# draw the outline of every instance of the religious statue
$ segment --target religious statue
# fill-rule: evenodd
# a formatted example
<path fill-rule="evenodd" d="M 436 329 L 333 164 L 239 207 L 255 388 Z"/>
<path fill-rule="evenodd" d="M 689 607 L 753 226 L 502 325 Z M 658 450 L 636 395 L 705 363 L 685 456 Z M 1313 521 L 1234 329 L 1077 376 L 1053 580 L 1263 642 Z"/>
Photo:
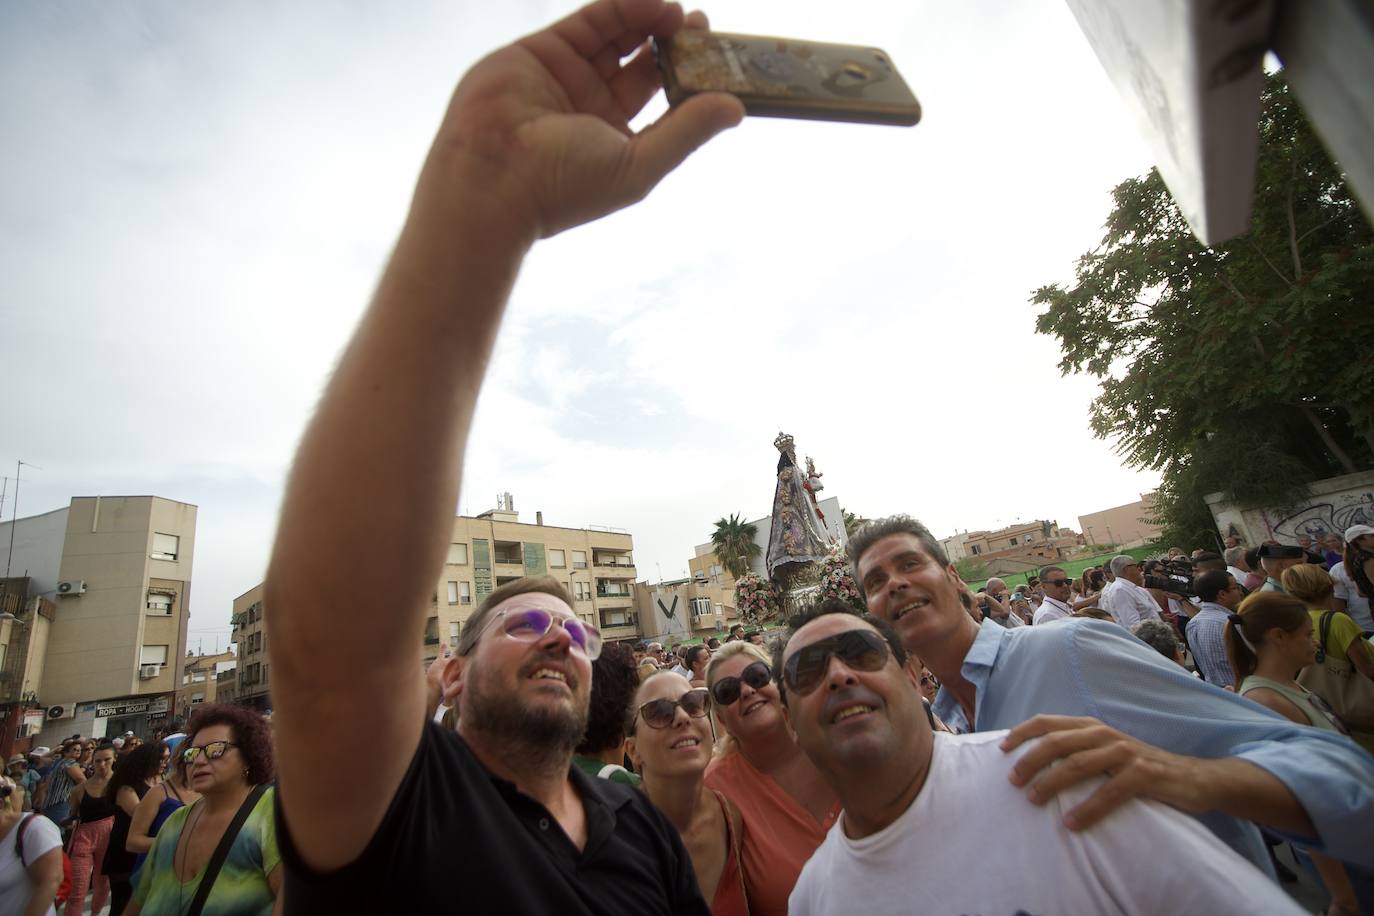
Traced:
<path fill-rule="evenodd" d="M 814 463 L 808 458 L 805 474 L 797 465 L 793 436 L 780 432 L 774 443 L 780 454 L 766 561 L 769 578 L 786 591 L 801 570 L 826 559 L 829 549 L 829 539 L 815 496 L 815 491 L 820 489 L 820 474 L 815 471 Z"/>

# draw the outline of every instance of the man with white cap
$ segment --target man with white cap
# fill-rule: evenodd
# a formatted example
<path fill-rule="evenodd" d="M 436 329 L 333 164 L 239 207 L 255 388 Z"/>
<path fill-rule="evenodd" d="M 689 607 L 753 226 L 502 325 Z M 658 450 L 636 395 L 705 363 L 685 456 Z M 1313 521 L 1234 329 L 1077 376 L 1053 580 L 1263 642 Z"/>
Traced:
<path fill-rule="evenodd" d="M 1366 632 L 1374 631 L 1374 615 L 1371 611 L 1370 599 L 1374 596 L 1374 584 L 1370 581 L 1374 576 L 1374 526 L 1358 524 L 1348 528 L 1344 533 L 1345 549 L 1344 558 L 1330 569 L 1330 573 L 1334 581 L 1336 609 L 1342 609 L 1353 618 L 1359 627 Z"/>

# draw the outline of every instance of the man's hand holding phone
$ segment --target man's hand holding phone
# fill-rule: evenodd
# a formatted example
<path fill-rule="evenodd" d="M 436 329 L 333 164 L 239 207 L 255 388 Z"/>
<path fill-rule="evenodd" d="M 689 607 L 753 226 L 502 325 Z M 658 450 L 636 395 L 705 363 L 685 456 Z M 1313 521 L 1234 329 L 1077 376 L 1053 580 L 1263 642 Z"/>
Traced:
<path fill-rule="evenodd" d="M 739 100 L 721 93 L 702 94 L 675 108 L 637 135 L 628 125 L 662 85 L 649 39 L 669 37 L 683 27 L 708 28 L 704 13 L 684 15 L 680 5 L 659 0 L 598 0 L 562 20 L 489 55 L 467 73 L 457 87 L 421 177 L 414 206 L 421 217 L 467 218 L 476 210 L 484 221 L 495 220 L 523 245 L 608 214 L 642 199 L 663 177 L 714 135 L 739 123 L 745 112 Z"/>

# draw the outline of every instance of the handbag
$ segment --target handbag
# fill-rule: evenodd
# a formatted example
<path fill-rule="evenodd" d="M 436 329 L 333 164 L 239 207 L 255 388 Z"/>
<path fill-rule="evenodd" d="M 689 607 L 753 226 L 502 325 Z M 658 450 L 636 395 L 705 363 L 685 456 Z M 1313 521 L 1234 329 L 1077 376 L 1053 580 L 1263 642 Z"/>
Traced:
<path fill-rule="evenodd" d="M 1327 702 L 1342 721 L 1352 730 L 1363 732 L 1374 732 L 1374 682 L 1357 671 L 1347 657 L 1335 655 L 1327 649 L 1332 617 L 1336 612 L 1327 610 L 1321 615 L 1319 629 L 1319 649 L 1317 662 L 1304 668 L 1297 679 L 1300 684 Z"/>
<path fill-rule="evenodd" d="M 266 784 L 256 786 L 244 800 L 231 823 L 227 827 L 207 866 L 186 916 L 199 916 L 207 900 L 218 874 L 226 860 L 237 835 L 268 787 Z"/>

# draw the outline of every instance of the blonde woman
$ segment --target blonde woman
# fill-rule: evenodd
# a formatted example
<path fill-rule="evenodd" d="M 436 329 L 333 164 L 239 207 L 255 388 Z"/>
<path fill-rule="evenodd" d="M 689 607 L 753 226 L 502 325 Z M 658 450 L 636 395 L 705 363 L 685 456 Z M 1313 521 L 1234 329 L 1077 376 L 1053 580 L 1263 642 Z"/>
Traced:
<path fill-rule="evenodd" d="M 783 715 L 777 685 L 773 682 L 771 661 L 762 648 L 743 641 L 724 644 L 707 665 L 706 677 L 718 733 L 723 736 L 721 749 L 706 770 L 705 785 L 723 794 L 741 813 L 747 840 L 743 848 L 744 874 L 750 909 L 753 914 L 785 914 L 789 896 L 804 864 L 819 845 L 840 811 L 834 791 L 798 746 Z"/>

